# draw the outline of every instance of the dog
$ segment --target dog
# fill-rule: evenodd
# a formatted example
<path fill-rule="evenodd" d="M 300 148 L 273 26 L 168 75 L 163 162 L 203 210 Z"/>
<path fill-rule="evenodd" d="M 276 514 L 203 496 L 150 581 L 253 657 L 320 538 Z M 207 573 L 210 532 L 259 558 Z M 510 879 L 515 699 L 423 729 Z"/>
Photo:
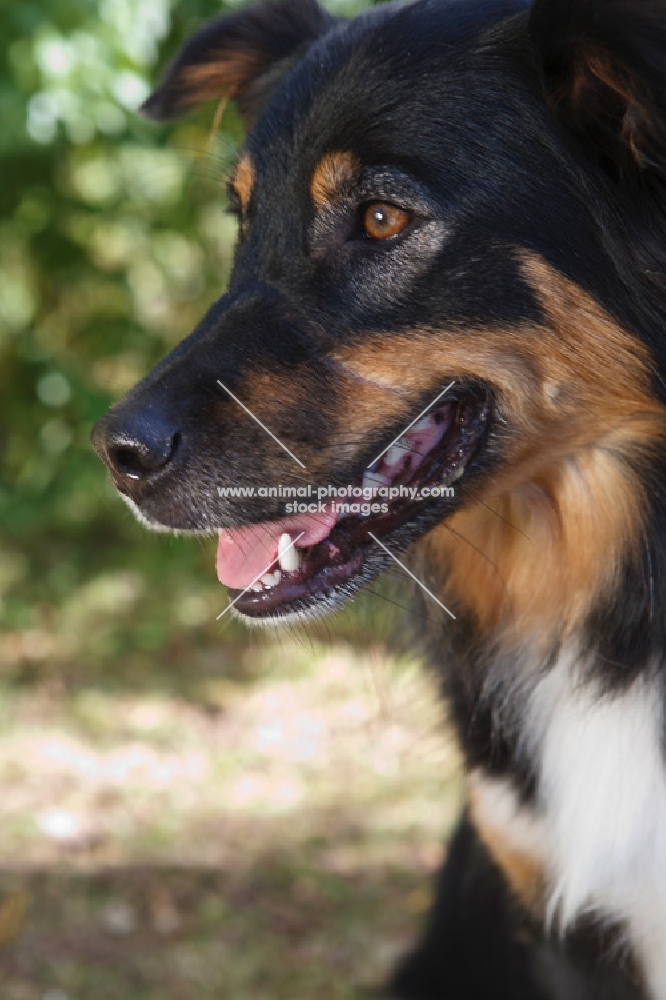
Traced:
<path fill-rule="evenodd" d="M 393 974 L 388 995 L 409 1000 L 666 1000 L 666 451 L 666 5 L 660 0 L 427 0 L 376 6 L 349 20 L 333 17 L 311 0 L 277 0 L 220 16 L 187 41 L 142 109 L 151 119 L 168 120 L 208 101 L 235 100 L 248 135 L 229 186 L 240 232 L 229 288 L 188 337 L 95 425 L 92 440 L 121 494 L 149 529 L 218 534 L 217 570 L 238 616 L 254 625 L 302 620 L 337 607 L 398 558 L 419 582 L 431 658 L 439 671 L 466 764 L 467 797 L 422 939 Z M 337 489 L 377 500 L 338 510 Z M 277 483 L 303 488 L 288 513 Z"/>

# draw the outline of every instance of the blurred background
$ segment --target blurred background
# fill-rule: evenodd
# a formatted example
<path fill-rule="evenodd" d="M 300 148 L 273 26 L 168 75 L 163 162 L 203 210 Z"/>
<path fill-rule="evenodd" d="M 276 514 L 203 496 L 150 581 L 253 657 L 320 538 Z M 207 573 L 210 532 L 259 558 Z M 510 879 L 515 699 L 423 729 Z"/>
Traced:
<path fill-rule="evenodd" d="M 419 618 L 404 612 L 406 581 L 389 578 L 333 618 L 307 631 L 260 635 L 217 615 L 227 603 L 214 571 L 215 543 L 146 534 L 119 501 L 89 443 L 90 425 L 188 331 L 225 286 L 236 233 L 225 203 L 225 179 L 243 137 L 232 107 L 211 143 L 212 107 L 167 128 L 143 122 L 134 112 L 183 37 L 224 8 L 211 0 L 8 0 L 0 5 L 0 159 L 0 877 L 0 994 L 3 1000 L 167 1000 L 229 997 L 233 1000 L 350 1000 L 378 981 L 416 932 L 429 901 L 429 877 L 458 806 L 458 769 L 433 690 L 404 627 L 419 635 Z M 362 3 L 327 0 L 331 11 L 352 15 Z"/>

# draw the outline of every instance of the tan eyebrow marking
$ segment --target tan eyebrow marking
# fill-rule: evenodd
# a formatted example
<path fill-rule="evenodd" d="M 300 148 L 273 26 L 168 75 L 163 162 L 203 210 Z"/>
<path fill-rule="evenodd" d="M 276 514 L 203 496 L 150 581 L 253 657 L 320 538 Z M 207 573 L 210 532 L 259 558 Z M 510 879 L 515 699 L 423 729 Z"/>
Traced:
<path fill-rule="evenodd" d="M 244 153 L 241 157 L 236 167 L 232 180 L 232 185 L 240 201 L 243 211 L 247 210 L 251 197 L 255 182 L 256 176 L 254 165 L 248 153 Z"/>
<path fill-rule="evenodd" d="M 357 174 L 360 168 L 360 163 L 354 153 L 341 151 L 326 154 L 320 159 L 313 172 L 310 185 L 310 191 L 313 202 L 320 209 L 330 203 L 343 187 L 351 182 Z"/>

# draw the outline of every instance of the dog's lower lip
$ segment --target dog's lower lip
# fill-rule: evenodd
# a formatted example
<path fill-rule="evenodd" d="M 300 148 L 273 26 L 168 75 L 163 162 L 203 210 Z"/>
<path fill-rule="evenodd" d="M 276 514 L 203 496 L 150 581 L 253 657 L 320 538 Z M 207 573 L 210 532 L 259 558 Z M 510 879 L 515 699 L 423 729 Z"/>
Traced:
<path fill-rule="evenodd" d="M 277 583 L 267 587 L 239 590 L 229 587 L 228 593 L 238 612 L 249 619 L 278 618 L 296 611 L 303 611 L 346 584 L 350 585 L 361 572 L 371 549 L 377 547 L 372 536 L 380 538 L 387 536 L 416 517 L 422 505 L 422 501 L 405 499 L 391 504 L 388 512 L 363 516 L 347 515 L 337 521 L 327 537 L 307 549 L 299 548 L 302 562 L 294 572 L 281 573 Z M 485 430 L 488 413 L 488 404 L 463 395 L 446 405 L 455 407 L 455 415 L 446 428 L 446 432 L 432 451 L 418 458 L 416 470 L 409 479 L 409 463 L 407 463 L 407 482 L 421 489 L 432 484 L 447 485 L 459 478 L 471 459 Z"/>

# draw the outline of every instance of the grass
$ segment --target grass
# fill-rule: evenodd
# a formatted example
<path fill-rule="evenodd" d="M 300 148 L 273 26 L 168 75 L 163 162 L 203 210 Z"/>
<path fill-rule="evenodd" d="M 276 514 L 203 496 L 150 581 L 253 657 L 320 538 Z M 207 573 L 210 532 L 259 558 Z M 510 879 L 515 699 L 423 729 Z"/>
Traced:
<path fill-rule="evenodd" d="M 394 960 L 414 937 L 429 901 L 429 880 L 458 807 L 458 762 L 440 718 L 439 700 L 416 662 L 368 647 L 363 651 L 290 641 L 227 651 L 218 660 L 213 647 L 180 648 L 161 672 L 159 685 L 101 683 L 92 670 L 88 682 L 62 683 L 49 671 L 30 683 L 7 683 L 0 691 L 0 964 L 2 1000 L 203 1000 L 214 997 L 235 1000 L 358 1000 L 382 982 Z"/>

